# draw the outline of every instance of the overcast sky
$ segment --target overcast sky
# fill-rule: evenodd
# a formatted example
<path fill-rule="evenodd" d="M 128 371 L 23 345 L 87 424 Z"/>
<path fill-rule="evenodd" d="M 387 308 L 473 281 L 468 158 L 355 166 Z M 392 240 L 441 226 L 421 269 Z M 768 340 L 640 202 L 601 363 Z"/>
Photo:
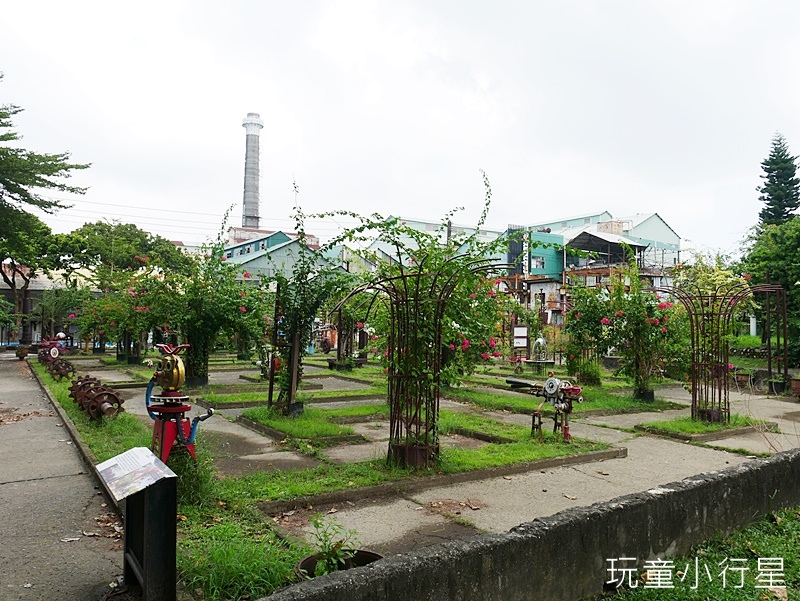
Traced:
<path fill-rule="evenodd" d="M 772 136 L 780 130 L 795 155 L 800 153 L 800 1 L 465 1 L 151 1 L 121 2 L 61 1 L 5 2 L 0 23 L 0 102 L 25 108 L 14 120 L 26 148 L 40 152 L 71 151 L 73 160 L 93 165 L 70 180 L 91 190 L 55 218 L 44 218 L 58 232 L 101 218 L 129 221 L 174 240 L 195 243 L 215 234 L 225 209 L 235 204 L 229 224 L 240 226 L 245 140 L 241 122 L 248 112 L 259 112 L 265 124 L 261 134 L 261 227 L 289 229 L 295 179 L 304 213 L 337 209 L 439 221 L 450 208 L 464 206 L 454 221 L 473 225 L 484 203 L 480 168 L 488 173 L 494 192 L 488 226 L 496 229 L 606 210 L 617 216 L 656 212 L 691 246 L 734 253 L 759 212 L 760 162 L 769 154 Z M 331 221 L 308 226 L 323 239 L 335 232 Z"/>

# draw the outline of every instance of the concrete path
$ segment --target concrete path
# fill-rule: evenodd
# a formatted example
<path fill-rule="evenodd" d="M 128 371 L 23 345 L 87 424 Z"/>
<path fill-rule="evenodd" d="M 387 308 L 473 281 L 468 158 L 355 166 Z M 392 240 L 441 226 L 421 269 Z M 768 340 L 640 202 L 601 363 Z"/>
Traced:
<path fill-rule="evenodd" d="M 0 597 L 3 601 L 26 600 L 91 599 L 95 589 L 112 581 L 122 570 L 122 554 L 121 539 L 115 537 L 114 516 L 108 516 L 110 505 L 100 493 L 95 480 L 40 387 L 30 374 L 27 364 L 17 360 L 12 353 L 0 353 L 0 479 Z"/>

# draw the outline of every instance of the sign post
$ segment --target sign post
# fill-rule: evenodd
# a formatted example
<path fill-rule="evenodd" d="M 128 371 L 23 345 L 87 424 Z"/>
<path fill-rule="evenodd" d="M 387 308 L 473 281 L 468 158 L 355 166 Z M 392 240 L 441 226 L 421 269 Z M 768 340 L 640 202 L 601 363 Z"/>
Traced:
<path fill-rule="evenodd" d="M 97 469 L 111 493 L 118 502 L 125 499 L 124 541 L 124 582 L 129 587 L 138 583 L 142 590 L 143 601 L 176 601 L 176 556 L 177 476 L 147 448 L 137 446 L 98 465 Z"/>

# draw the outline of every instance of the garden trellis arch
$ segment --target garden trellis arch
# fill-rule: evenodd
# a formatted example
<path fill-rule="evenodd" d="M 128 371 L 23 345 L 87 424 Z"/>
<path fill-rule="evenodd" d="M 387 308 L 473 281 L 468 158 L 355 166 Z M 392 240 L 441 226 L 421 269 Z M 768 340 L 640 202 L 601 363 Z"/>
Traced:
<path fill-rule="evenodd" d="M 357 287 L 338 304 L 335 312 L 351 298 L 359 294 L 370 293 L 374 295 L 363 318 L 366 323 L 375 301 L 382 300 L 388 303 L 390 322 L 387 344 L 388 374 L 388 400 L 390 411 L 390 437 L 387 459 L 402 465 L 428 465 L 435 461 L 439 454 L 438 423 L 443 346 L 443 320 L 447 303 L 463 275 L 485 273 L 507 267 L 490 258 L 471 258 L 466 254 L 456 254 L 442 261 L 430 271 L 425 271 L 431 255 L 420 256 L 415 263 L 408 265 L 396 260 L 392 267 L 399 271 L 398 275 L 384 277 Z"/>
<path fill-rule="evenodd" d="M 692 397 L 692 418 L 710 421 L 728 421 L 730 417 L 730 389 L 729 336 L 736 307 L 742 302 L 758 293 L 765 295 L 765 309 L 767 337 L 768 370 L 770 379 L 773 374 L 773 355 L 771 335 L 773 321 L 776 328 L 776 345 L 781 353 L 778 372 L 782 372 L 784 379 L 788 379 L 787 351 L 786 294 L 782 286 L 775 284 L 764 284 L 753 286 L 738 283 L 718 287 L 713 293 L 704 294 L 695 283 L 672 287 L 658 287 L 653 290 L 672 296 L 686 308 L 690 323 L 691 339 L 691 369 L 690 382 Z"/>

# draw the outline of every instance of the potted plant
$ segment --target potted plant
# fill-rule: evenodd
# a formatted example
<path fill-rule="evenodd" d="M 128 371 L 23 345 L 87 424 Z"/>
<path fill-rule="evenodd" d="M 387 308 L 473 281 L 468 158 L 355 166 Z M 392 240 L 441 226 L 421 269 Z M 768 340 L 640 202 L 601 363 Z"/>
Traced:
<path fill-rule="evenodd" d="M 358 533 L 354 530 L 347 530 L 332 517 L 326 518 L 317 513 L 310 521 L 314 529 L 312 536 L 317 552 L 302 559 L 295 566 L 294 570 L 296 575 L 300 580 L 307 579 L 345 569 L 363 566 L 383 558 L 380 554 L 357 548 L 359 544 Z"/>
<path fill-rule="evenodd" d="M 16 356 L 19 360 L 24 360 L 28 356 L 30 347 L 27 345 L 23 345 L 19 344 L 16 348 L 15 352 Z"/>
<path fill-rule="evenodd" d="M 783 376 L 779 375 L 780 376 L 774 376 L 768 380 L 769 390 L 770 393 L 776 395 L 780 395 L 784 393 L 786 389 L 786 382 Z"/>

